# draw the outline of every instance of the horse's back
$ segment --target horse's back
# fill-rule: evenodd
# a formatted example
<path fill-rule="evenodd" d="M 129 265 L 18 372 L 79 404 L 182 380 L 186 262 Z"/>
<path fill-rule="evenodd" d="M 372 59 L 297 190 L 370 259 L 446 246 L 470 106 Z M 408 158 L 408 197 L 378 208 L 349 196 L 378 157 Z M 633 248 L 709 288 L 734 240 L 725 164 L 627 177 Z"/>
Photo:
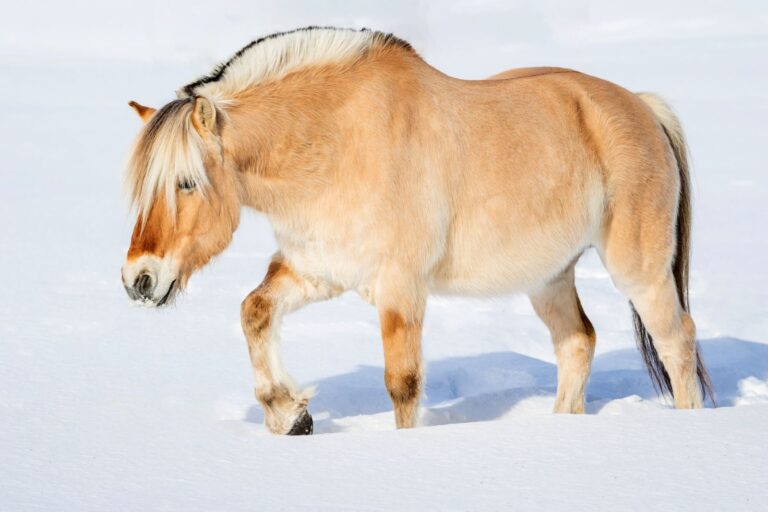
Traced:
<path fill-rule="evenodd" d="M 575 72 L 568 68 L 541 66 L 543 67 L 537 67 L 515 68 L 493 75 L 487 79 L 490 80 L 500 80 L 509 79 L 526 78 L 557 73 Z"/>
<path fill-rule="evenodd" d="M 468 96 L 477 109 L 466 118 L 469 144 L 465 166 L 459 171 L 461 192 L 457 193 L 455 219 L 450 229 L 448 249 L 436 272 L 436 288 L 444 291 L 488 293 L 530 289 L 553 277 L 590 245 L 599 245 L 602 227 L 614 193 L 625 196 L 637 191 L 649 174 L 669 172 L 649 166 L 648 162 L 663 162 L 662 136 L 651 113 L 634 94 L 612 83 L 564 68 L 521 68 L 495 75 L 491 80 L 468 83 Z"/>

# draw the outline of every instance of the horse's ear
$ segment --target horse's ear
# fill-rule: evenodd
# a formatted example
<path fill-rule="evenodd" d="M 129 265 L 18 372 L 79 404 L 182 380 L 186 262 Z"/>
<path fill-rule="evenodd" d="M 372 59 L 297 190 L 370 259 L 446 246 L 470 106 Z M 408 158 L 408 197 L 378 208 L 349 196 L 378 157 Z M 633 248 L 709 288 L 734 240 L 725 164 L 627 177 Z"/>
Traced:
<path fill-rule="evenodd" d="M 216 110 L 212 103 L 207 98 L 201 97 L 196 97 L 192 118 L 195 127 L 202 137 L 209 133 L 216 133 Z"/>
<path fill-rule="evenodd" d="M 128 104 L 132 107 L 135 112 L 137 113 L 144 123 L 147 123 L 152 116 L 156 111 L 156 109 L 151 107 L 147 107 L 140 104 L 134 101 L 130 101 Z"/>

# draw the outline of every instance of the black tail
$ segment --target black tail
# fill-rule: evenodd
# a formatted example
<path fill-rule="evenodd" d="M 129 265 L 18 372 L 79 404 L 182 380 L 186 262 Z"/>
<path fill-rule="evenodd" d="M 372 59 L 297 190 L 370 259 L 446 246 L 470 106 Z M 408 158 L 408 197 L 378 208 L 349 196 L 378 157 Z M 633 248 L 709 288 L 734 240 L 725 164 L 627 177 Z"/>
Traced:
<path fill-rule="evenodd" d="M 640 93 L 640 97 L 651 109 L 664 130 L 677 162 L 680 178 L 680 189 L 676 230 L 676 248 L 672 264 L 679 300 L 685 311 L 689 311 L 688 289 L 689 279 L 691 216 L 691 198 L 689 168 L 686 143 L 679 120 L 664 101 L 655 95 Z M 632 310 L 637 344 L 641 352 L 647 368 L 656 389 L 661 393 L 674 396 L 669 376 L 662 363 L 655 348 L 651 337 L 633 306 Z M 708 396 L 715 406 L 714 395 L 710 379 L 699 352 L 697 344 L 696 354 L 697 362 L 697 374 L 704 401 Z"/>

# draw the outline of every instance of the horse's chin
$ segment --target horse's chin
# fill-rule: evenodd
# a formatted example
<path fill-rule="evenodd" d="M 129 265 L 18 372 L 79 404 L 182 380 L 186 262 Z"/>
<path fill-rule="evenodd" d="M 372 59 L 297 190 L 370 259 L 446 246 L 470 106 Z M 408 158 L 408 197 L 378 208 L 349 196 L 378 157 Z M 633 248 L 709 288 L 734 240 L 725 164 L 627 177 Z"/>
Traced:
<path fill-rule="evenodd" d="M 173 303 L 178 292 L 179 286 L 178 288 L 177 284 L 180 280 L 177 278 L 172 281 L 169 286 L 165 294 L 160 297 L 160 298 L 156 303 L 156 307 L 162 307 Z"/>

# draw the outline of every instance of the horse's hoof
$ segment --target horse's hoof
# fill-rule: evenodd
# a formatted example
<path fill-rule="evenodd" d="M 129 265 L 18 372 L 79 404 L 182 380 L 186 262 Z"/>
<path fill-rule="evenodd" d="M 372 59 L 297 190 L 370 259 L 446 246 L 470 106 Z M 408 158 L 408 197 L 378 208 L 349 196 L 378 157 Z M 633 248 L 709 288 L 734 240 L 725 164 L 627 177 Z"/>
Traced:
<path fill-rule="evenodd" d="M 306 410 L 304 410 L 287 433 L 287 435 L 311 435 L 313 432 L 313 420 L 311 416 Z"/>

